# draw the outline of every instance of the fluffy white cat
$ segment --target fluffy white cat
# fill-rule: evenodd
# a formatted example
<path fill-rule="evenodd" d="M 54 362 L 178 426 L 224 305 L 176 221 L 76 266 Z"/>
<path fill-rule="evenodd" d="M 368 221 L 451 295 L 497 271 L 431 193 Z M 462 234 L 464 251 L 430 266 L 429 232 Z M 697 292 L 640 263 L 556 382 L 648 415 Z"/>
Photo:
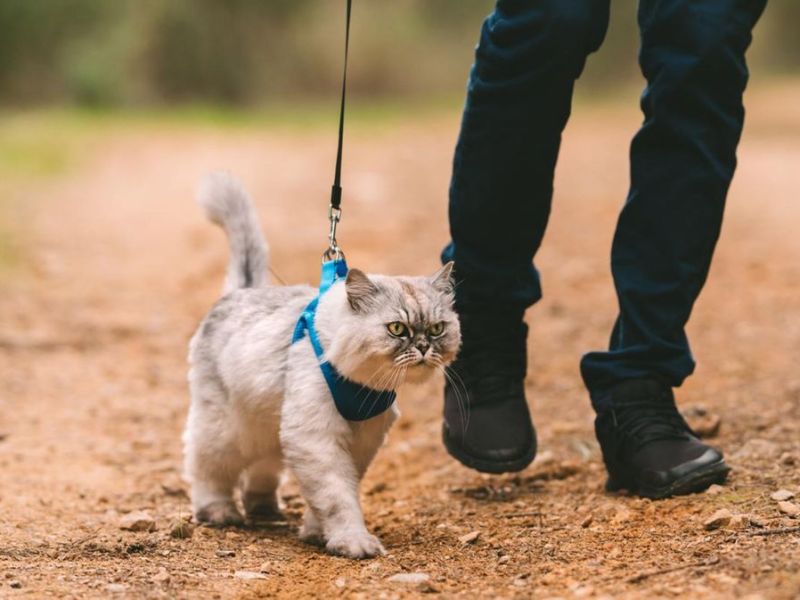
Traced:
<path fill-rule="evenodd" d="M 241 186 L 227 174 L 214 174 L 202 184 L 198 200 L 212 220 L 227 230 L 231 252 L 223 294 L 202 322 L 189 345 L 191 405 L 184 434 L 185 472 L 190 484 L 195 519 L 215 526 L 240 525 L 245 521 L 232 496 L 238 485 L 247 518 L 268 518 L 278 514 L 277 487 L 284 464 L 295 474 L 307 505 L 300 538 L 322 542 L 329 552 L 360 559 L 385 553 L 380 541 L 366 529 L 359 499 L 359 483 L 398 413 L 395 402 L 387 411 L 363 421 L 347 421 L 337 410 L 308 336 L 292 344 L 293 331 L 302 312 L 318 292 L 310 286 L 272 286 L 267 281 L 267 248 L 252 204 Z M 354 268 L 321 297 L 314 322 L 326 359 L 339 373 L 368 390 L 393 390 L 405 380 L 420 381 L 451 363 L 460 345 L 460 328 L 454 308 L 450 263 L 432 277 L 394 277 L 365 274 Z"/>

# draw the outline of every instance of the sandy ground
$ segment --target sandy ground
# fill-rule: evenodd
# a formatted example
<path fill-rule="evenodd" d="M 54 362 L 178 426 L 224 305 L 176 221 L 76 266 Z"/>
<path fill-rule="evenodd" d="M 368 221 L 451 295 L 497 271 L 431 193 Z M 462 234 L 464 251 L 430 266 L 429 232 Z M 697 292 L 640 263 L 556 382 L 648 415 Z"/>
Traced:
<path fill-rule="evenodd" d="M 613 226 L 626 189 L 628 140 L 639 120 L 634 97 L 627 107 L 578 107 L 565 138 L 552 221 L 539 261 L 547 298 L 529 312 L 531 326 L 528 394 L 541 439 L 540 458 L 517 476 L 484 477 L 450 460 L 440 443 L 441 381 L 401 391 L 402 418 L 366 478 L 362 493 L 368 525 L 388 546 L 388 557 L 360 562 L 327 555 L 295 539 L 302 503 L 292 482 L 285 485 L 286 521 L 261 529 L 195 529 L 188 539 L 171 537 L 172 525 L 190 516 L 185 484 L 180 480 L 180 434 L 186 411 L 185 347 L 195 325 L 217 296 L 227 255 L 223 235 L 204 221 L 193 203 L 193 189 L 202 172 L 221 165 L 237 173 L 255 194 L 277 272 L 289 283 L 314 282 L 325 235 L 325 205 L 333 156 L 332 131 L 147 125 L 106 128 L 90 138 L 71 170 L 45 181 L 13 180 L 3 183 L 7 221 L 23 254 L 0 278 L 0 597 L 55 597 L 208 598 L 307 597 L 396 598 L 432 593 L 447 597 L 800 597 L 800 519 L 783 514 L 770 495 L 781 488 L 800 495 L 800 372 L 796 356 L 800 343 L 800 205 L 796 194 L 800 149 L 800 86 L 757 87 L 749 95 L 749 118 L 723 235 L 710 278 L 689 328 L 699 371 L 679 392 L 681 407 L 722 424 L 713 442 L 724 448 L 734 469 L 728 485 L 699 495 L 657 502 L 603 493 L 604 472 L 592 431 L 593 416 L 576 368 L 582 352 L 604 346 L 616 307 L 607 265 Z M 445 201 L 457 116 L 352 129 L 347 145 L 345 218 L 339 235 L 353 267 L 396 274 L 432 272 L 446 235 Z M 155 522 L 155 531 L 124 531 L 119 526 L 131 511 L 145 511 Z M 710 532 L 703 523 L 720 508 L 732 512 L 733 522 Z M 419 573 L 410 584 L 389 579 L 402 573 Z M 479 531 L 471 543 L 459 538 Z"/>

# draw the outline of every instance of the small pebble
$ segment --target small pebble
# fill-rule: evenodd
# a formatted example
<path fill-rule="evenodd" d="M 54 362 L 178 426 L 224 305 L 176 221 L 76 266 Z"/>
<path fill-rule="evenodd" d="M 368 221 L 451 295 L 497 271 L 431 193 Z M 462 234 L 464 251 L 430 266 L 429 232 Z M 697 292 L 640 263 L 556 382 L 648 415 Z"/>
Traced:
<path fill-rule="evenodd" d="M 593 522 L 593 515 L 589 514 L 582 520 L 580 524 L 582 528 L 588 528 Z"/>
<path fill-rule="evenodd" d="M 16 589 L 20 589 L 22 586 L 21 582 L 17 580 L 13 580 L 9 582 L 9 586 L 12 588 Z"/>
<path fill-rule="evenodd" d="M 334 584 L 337 588 L 344 588 L 346 585 L 346 579 L 342 577 L 338 577 L 340 578 L 335 579 Z"/>
<path fill-rule="evenodd" d="M 120 529 L 124 530 L 140 532 L 151 532 L 156 530 L 156 524 L 154 518 L 144 511 L 134 511 L 125 515 L 120 519 L 119 524 Z"/>
<path fill-rule="evenodd" d="M 708 413 L 693 419 L 689 418 L 689 423 L 693 431 L 701 438 L 712 438 L 717 436 L 719 432 L 721 424 L 721 416 L 714 414 Z"/>
<path fill-rule="evenodd" d="M 461 536 L 458 538 L 461 543 L 465 545 L 473 543 L 477 541 L 480 536 L 480 531 L 477 530 Z"/>
<path fill-rule="evenodd" d="M 177 539 L 187 539 L 192 537 L 195 529 L 194 525 L 183 519 L 178 519 L 173 521 L 170 527 L 170 537 Z"/>
<path fill-rule="evenodd" d="M 750 519 L 749 515 L 743 514 L 735 514 L 730 520 L 727 527 L 731 529 L 736 529 L 738 530 L 745 529 L 750 526 Z"/>
<path fill-rule="evenodd" d="M 125 585 L 117 583 L 113 583 L 106 586 L 106 591 L 110 593 L 124 593 L 127 589 Z"/>
<path fill-rule="evenodd" d="M 781 489 L 771 494 L 770 498 L 778 502 L 789 500 L 795 497 L 795 493 L 785 489 Z"/>
<path fill-rule="evenodd" d="M 260 580 L 268 578 L 263 573 L 250 571 L 235 571 L 234 576 L 235 578 L 245 580 Z"/>
<path fill-rule="evenodd" d="M 510 559 L 509 555 L 502 555 L 498 560 L 498 564 L 507 564 L 510 560 Z"/>
<path fill-rule="evenodd" d="M 778 507 L 781 512 L 791 517 L 795 517 L 800 515 L 800 506 L 794 503 L 787 501 L 778 502 Z"/>
<path fill-rule="evenodd" d="M 752 515 L 750 517 L 750 525 L 754 527 L 761 528 L 767 527 L 766 526 L 766 522 L 758 516 Z"/>
<path fill-rule="evenodd" d="M 234 557 L 235 555 L 235 551 L 231 550 L 217 550 L 215 554 L 216 554 L 217 557 L 225 558 Z"/>
<path fill-rule="evenodd" d="M 426 573 L 418 572 L 412 572 L 410 573 L 399 573 L 387 578 L 387 581 L 394 583 L 413 584 L 417 584 L 427 582 L 430 576 Z"/>
<path fill-rule="evenodd" d="M 704 529 L 708 531 L 715 530 L 725 526 L 730 522 L 733 516 L 731 512 L 727 509 L 721 509 L 717 511 L 703 523 Z"/>
<path fill-rule="evenodd" d="M 706 491 L 707 496 L 708 495 L 718 495 L 726 490 L 724 487 L 718 484 L 712 484 Z"/>

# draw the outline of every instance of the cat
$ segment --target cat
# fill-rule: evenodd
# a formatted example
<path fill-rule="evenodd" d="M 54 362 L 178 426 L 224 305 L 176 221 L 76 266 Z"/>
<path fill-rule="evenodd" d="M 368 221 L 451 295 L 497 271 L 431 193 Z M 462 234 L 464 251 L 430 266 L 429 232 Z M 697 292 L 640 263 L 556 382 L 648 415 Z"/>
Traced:
<path fill-rule="evenodd" d="M 279 513 L 277 489 L 284 465 L 294 473 L 307 506 L 300 529 L 301 539 L 323 544 L 328 552 L 353 558 L 368 558 L 386 553 L 380 541 L 366 529 L 359 498 L 360 481 L 399 413 L 395 401 L 387 411 L 363 421 L 348 421 L 338 412 L 308 337 L 292 343 L 293 333 L 302 312 L 319 291 L 307 285 L 277 286 L 267 283 L 268 252 L 252 202 L 240 184 L 226 173 L 211 174 L 201 185 L 198 200 L 210 219 L 227 231 L 231 253 L 221 299 L 211 308 L 189 344 L 189 381 L 191 404 L 183 437 L 186 479 L 190 482 L 194 519 L 214 526 L 239 525 L 245 523 L 232 495 L 238 484 L 247 519 L 275 518 Z M 404 381 L 421 382 L 437 371 L 443 371 L 454 360 L 460 345 L 460 325 L 453 306 L 452 262 L 430 277 L 398 277 L 366 274 L 353 268 L 320 298 L 315 320 L 317 333 L 327 360 L 339 373 L 373 393 L 394 389 Z"/>

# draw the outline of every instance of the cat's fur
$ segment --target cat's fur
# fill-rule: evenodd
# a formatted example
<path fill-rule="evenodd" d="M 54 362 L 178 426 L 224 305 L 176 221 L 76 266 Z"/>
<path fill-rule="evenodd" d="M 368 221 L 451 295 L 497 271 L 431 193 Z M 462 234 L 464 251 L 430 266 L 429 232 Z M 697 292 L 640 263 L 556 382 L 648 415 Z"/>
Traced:
<path fill-rule="evenodd" d="M 244 522 L 232 495 L 240 484 L 245 514 L 250 518 L 263 518 L 278 514 L 276 490 L 284 463 L 295 475 L 308 506 L 300 533 L 301 538 L 323 542 L 329 551 L 357 559 L 384 553 L 381 542 L 366 530 L 359 499 L 359 482 L 398 414 L 395 404 L 381 415 L 362 422 L 347 422 L 337 411 L 307 336 L 291 345 L 293 330 L 304 307 L 318 292 L 310 286 L 272 286 L 267 283 L 267 250 L 252 204 L 243 189 L 229 176 L 220 173 L 207 179 L 198 197 L 211 219 L 226 229 L 232 250 L 222 297 L 202 321 L 189 346 L 191 406 L 184 435 L 186 476 L 191 483 L 192 504 L 196 520 L 215 525 L 235 525 Z M 395 277 L 365 274 L 353 268 L 344 282 L 335 283 L 319 302 L 315 324 L 328 361 L 344 376 L 375 389 L 393 389 L 404 380 L 421 381 L 453 360 L 460 344 L 459 322 L 452 307 L 453 295 L 450 264 L 431 277 Z M 402 321 L 413 335 L 395 338 L 387 330 L 387 322 Z M 431 324 L 444 322 L 444 332 L 438 336 L 429 336 Z"/>

